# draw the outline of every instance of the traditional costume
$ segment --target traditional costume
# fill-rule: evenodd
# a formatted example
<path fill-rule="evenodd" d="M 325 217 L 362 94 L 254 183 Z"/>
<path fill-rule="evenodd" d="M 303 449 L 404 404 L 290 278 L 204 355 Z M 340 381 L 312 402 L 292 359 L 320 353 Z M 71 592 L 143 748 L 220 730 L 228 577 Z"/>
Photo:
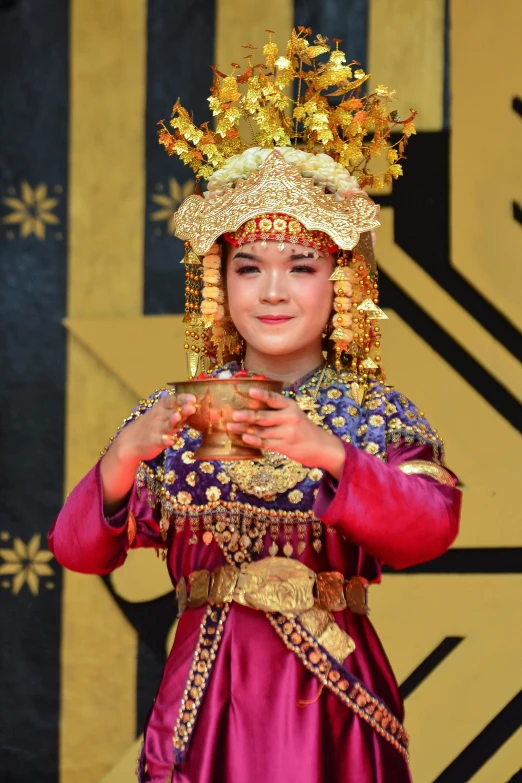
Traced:
<path fill-rule="evenodd" d="M 414 403 L 385 384 L 381 367 L 378 292 L 371 232 L 378 226 L 378 208 L 360 188 L 382 185 L 401 173 L 399 161 L 413 126 L 413 116 L 404 121 L 387 108 L 391 93 L 381 86 L 369 96 L 360 90 L 368 75 L 348 65 L 336 42 L 333 52 L 321 35 L 310 44 L 307 29 L 294 32 L 283 57 L 271 39 L 264 49 L 266 63 L 229 77 L 217 72 L 209 103 L 217 119 L 216 131 L 194 125 L 186 111 L 176 103 L 171 132 L 163 124 L 159 138 L 170 153 L 180 155 L 209 186 L 205 194 L 188 197 L 176 214 L 176 234 L 186 241 L 186 347 L 192 374 L 230 375 L 239 370 L 244 347 L 228 314 L 221 264 L 223 243 L 277 242 L 282 250 L 289 243 L 336 254 L 333 313 L 325 334 L 325 363 L 284 390 L 313 421 L 343 440 L 346 460 L 339 480 L 269 451 L 260 460 L 202 461 L 194 458 L 202 435 L 188 426 L 160 456 L 140 465 L 127 507 L 105 519 L 99 462 L 73 490 L 50 533 L 50 547 L 61 564 L 82 573 L 106 574 L 123 564 L 129 547 L 161 547 L 177 592 L 180 618 L 175 639 L 146 728 L 138 775 L 142 783 L 389 783 L 408 781 L 408 737 L 402 725 L 403 707 L 395 678 L 367 614 L 367 587 L 380 581 L 380 563 L 400 569 L 442 555 L 456 537 L 460 505 L 455 476 L 443 466 L 443 443 Z M 245 117 L 257 128 L 251 148 L 240 138 L 239 121 Z M 145 413 L 167 390 L 160 390 L 139 405 L 123 426 Z M 383 151 L 388 160 L 384 172 L 371 174 L 369 162 Z M 299 86 L 295 101 L 286 90 L 295 79 Z"/>

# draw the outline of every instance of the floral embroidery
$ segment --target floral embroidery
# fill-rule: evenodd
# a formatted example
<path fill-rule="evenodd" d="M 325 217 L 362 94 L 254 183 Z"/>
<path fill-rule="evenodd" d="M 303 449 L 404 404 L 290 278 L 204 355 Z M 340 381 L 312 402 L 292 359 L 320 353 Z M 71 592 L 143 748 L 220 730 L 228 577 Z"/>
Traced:
<path fill-rule="evenodd" d="M 182 506 L 187 506 L 191 503 L 192 499 L 192 498 L 191 494 L 185 491 L 180 491 L 177 495 L 177 502 Z"/>
<path fill-rule="evenodd" d="M 221 496 L 221 490 L 215 486 L 211 486 L 205 490 L 206 497 L 210 502 L 214 502 L 219 500 Z"/>

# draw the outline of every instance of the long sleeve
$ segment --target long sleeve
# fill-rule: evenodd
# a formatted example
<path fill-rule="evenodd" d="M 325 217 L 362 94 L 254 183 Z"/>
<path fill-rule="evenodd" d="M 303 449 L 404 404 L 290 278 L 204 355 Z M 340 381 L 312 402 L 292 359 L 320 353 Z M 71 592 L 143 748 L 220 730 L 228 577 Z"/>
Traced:
<path fill-rule="evenodd" d="M 137 496 L 136 483 L 133 488 L 127 505 L 109 520 L 103 514 L 103 494 L 99 461 L 71 492 L 49 533 L 49 548 L 62 566 L 81 573 L 102 575 L 109 573 L 124 563 L 129 547 L 153 547 L 162 545 L 159 525 L 146 499 L 147 492 L 143 492 L 141 499 Z"/>
<path fill-rule="evenodd" d="M 438 557 L 447 550 L 457 535 L 461 500 L 461 492 L 455 487 L 441 484 L 428 476 L 404 474 L 397 466 L 412 459 L 432 460 L 431 446 L 389 446 L 387 463 L 344 442 L 346 455 L 342 474 L 336 487 L 327 479 L 323 479 L 314 507 L 314 514 L 326 524 L 337 528 L 353 543 L 359 545 L 369 554 L 397 570 Z"/>

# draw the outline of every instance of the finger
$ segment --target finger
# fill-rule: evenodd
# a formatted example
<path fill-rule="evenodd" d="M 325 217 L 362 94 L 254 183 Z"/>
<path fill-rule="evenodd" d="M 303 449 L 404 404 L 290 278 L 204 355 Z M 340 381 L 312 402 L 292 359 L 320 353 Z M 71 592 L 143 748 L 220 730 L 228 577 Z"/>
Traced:
<path fill-rule="evenodd" d="M 252 399 L 264 402 L 271 408 L 276 409 L 281 409 L 288 406 L 289 400 L 278 393 L 256 387 L 249 390 L 249 394 Z"/>
<path fill-rule="evenodd" d="M 169 419 L 167 423 L 167 429 L 173 431 L 177 429 L 180 421 L 181 421 L 182 416 L 180 412 L 176 411 Z"/>
<path fill-rule="evenodd" d="M 177 400 L 178 404 L 182 407 L 186 404 L 190 404 L 195 405 L 197 401 L 196 395 L 184 393 L 177 395 Z"/>
<path fill-rule="evenodd" d="M 242 431 L 230 429 L 230 431 L 236 434 L 242 434 L 262 439 L 264 441 L 269 439 L 274 441 L 279 440 L 284 440 L 288 443 L 289 437 L 288 427 L 283 427 L 259 428 L 252 426 L 244 426 Z"/>
<path fill-rule="evenodd" d="M 243 442 L 247 445 L 255 447 L 267 451 L 273 451 L 284 454 L 284 441 L 270 438 L 261 438 L 254 435 L 244 434 L 242 437 Z"/>
<path fill-rule="evenodd" d="M 196 413 L 197 408 L 195 402 L 187 402 L 182 406 L 180 410 L 181 418 L 185 420 L 186 419 Z"/>
<path fill-rule="evenodd" d="M 227 430 L 235 434 L 241 434 L 245 433 L 251 435 L 255 435 L 262 438 L 274 438 L 278 439 L 288 436 L 288 428 L 283 425 L 267 427 L 257 426 L 246 423 L 236 423 L 232 422 L 227 424 Z"/>
<path fill-rule="evenodd" d="M 234 411 L 232 415 L 232 420 L 235 422 L 242 422 L 260 424 L 264 426 L 271 426 L 280 421 L 281 413 L 280 411 L 259 410 L 246 410 L 242 410 Z"/>
<path fill-rule="evenodd" d="M 173 433 L 163 433 L 160 437 L 160 444 L 165 448 L 171 447 L 177 437 L 177 432 Z"/>
<path fill-rule="evenodd" d="M 160 407 L 164 408 L 168 410 L 176 409 L 179 407 L 175 396 L 170 393 L 160 398 L 160 399 L 156 404 Z"/>

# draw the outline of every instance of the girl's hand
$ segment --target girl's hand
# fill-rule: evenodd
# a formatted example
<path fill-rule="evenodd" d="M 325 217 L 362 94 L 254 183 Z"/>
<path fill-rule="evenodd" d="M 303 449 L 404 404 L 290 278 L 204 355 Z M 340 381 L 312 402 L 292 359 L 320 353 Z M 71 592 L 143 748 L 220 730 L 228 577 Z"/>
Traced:
<path fill-rule="evenodd" d="M 248 445 L 277 452 L 308 467 L 318 467 L 324 469 L 334 477 L 339 478 L 344 463 L 345 455 L 344 447 L 340 439 L 313 423 L 295 401 L 274 392 L 254 388 L 250 390 L 251 400 L 266 403 L 270 410 L 242 410 L 233 412 L 233 421 L 227 425 L 230 432 L 242 434 L 242 440 Z"/>
<path fill-rule="evenodd" d="M 125 506 L 128 501 L 130 491 L 134 483 L 136 472 L 140 462 L 152 459 L 173 443 L 178 431 L 184 426 L 186 419 L 196 411 L 196 399 L 193 395 L 181 394 L 176 397 L 172 395 L 164 396 L 146 412 L 124 428 L 102 459 L 100 468 L 103 490 L 104 515 L 111 516 Z"/>
<path fill-rule="evenodd" d="M 164 396 L 146 412 L 124 428 L 117 438 L 113 447 L 117 445 L 121 459 L 138 463 L 153 459 L 165 449 L 173 444 L 180 429 L 185 426 L 187 418 L 196 412 L 196 396 L 188 394 L 181 394 L 176 397 L 172 395 Z"/>

